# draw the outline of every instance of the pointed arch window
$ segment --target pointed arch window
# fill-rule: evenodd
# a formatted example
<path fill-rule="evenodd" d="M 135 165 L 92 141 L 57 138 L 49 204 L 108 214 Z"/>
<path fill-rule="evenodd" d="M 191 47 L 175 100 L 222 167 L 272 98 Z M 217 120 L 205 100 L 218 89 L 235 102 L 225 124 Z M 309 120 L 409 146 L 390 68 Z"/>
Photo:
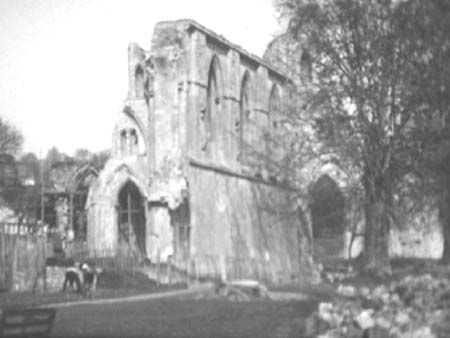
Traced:
<path fill-rule="evenodd" d="M 269 100 L 269 120 L 268 133 L 266 141 L 266 147 L 270 157 L 278 158 L 282 155 L 281 142 L 279 133 L 281 126 L 281 102 L 280 91 L 277 85 L 275 83 L 270 91 Z"/>
<path fill-rule="evenodd" d="M 120 153 L 122 154 L 126 154 L 127 150 L 127 131 L 124 129 L 120 131 Z"/>
<path fill-rule="evenodd" d="M 219 148 L 216 143 L 220 141 L 220 129 L 218 123 L 220 116 L 221 94 L 220 66 L 218 59 L 215 55 L 211 62 L 208 74 L 208 78 L 206 96 L 206 107 L 201 113 L 200 122 L 201 126 L 200 130 L 202 141 L 201 149 L 207 153 L 211 153 Z"/>
<path fill-rule="evenodd" d="M 135 74 L 135 84 L 136 98 L 144 98 L 145 92 L 145 77 L 143 68 L 139 65 L 136 67 Z"/>
<path fill-rule="evenodd" d="M 272 130 L 273 129 L 277 129 L 279 125 L 279 120 L 281 112 L 281 102 L 279 90 L 277 85 L 273 85 L 269 96 L 269 122 L 270 126 L 268 127 Z"/>
<path fill-rule="evenodd" d="M 129 128 L 125 129 L 120 130 L 120 153 L 125 156 L 137 154 L 139 150 L 139 138 L 137 130 L 134 128 Z"/>
<path fill-rule="evenodd" d="M 251 82 L 249 73 L 246 71 L 243 77 L 241 85 L 240 98 L 240 116 L 237 125 L 239 141 L 239 153 L 238 157 L 242 160 L 248 155 L 249 149 L 252 143 L 252 135 L 250 127 L 251 107 Z"/>
<path fill-rule="evenodd" d="M 313 231 L 313 235 L 315 239 L 320 238 L 334 238 L 342 235 L 345 229 L 345 198 L 343 193 L 336 182 L 328 174 L 322 174 L 310 188 L 310 201 Z"/>

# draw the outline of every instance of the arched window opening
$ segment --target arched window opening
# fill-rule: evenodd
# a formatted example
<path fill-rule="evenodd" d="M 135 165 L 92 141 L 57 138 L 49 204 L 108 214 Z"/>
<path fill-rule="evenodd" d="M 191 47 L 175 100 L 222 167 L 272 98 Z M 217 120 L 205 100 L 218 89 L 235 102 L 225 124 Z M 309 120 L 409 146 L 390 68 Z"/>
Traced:
<path fill-rule="evenodd" d="M 133 128 L 129 130 L 129 154 L 136 154 L 138 151 L 138 138 L 137 134 L 136 129 Z"/>
<path fill-rule="evenodd" d="M 311 57 L 308 52 L 304 51 L 302 54 L 300 62 L 300 75 L 301 79 L 303 82 L 307 82 L 311 81 L 312 77 L 312 62 Z"/>
<path fill-rule="evenodd" d="M 132 181 L 127 181 L 119 192 L 118 197 L 118 221 L 119 243 L 135 253 L 141 254 L 146 256 L 146 250 L 145 207 L 145 201 L 138 188 Z"/>
<path fill-rule="evenodd" d="M 277 129 L 279 125 L 279 121 L 281 113 L 281 101 L 279 91 L 277 86 L 273 85 L 269 98 L 269 129 Z"/>
<path fill-rule="evenodd" d="M 310 205 L 313 233 L 313 237 L 316 243 L 315 246 L 323 252 L 315 253 L 320 256 L 337 256 L 341 254 L 344 247 L 345 217 L 345 199 L 342 192 L 334 180 L 328 175 L 324 174 L 314 183 L 310 190 Z"/>
<path fill-rule="evenodd" d="M 120 151 L 121 155 L 125 155 L 124 156 L 137 154 L 139 149 L 139 139 L 137 131 L 135 128 L 129 128 L 125 129 L 122 129 L 120 133 Z"/>
<path fill-rule="evenodd" d="M 220 102 L 218 95 L 217 84 L 217 75 L 212 64 L 211 66 L 208 79 L 207 96 L 207 123 L 210 129 L 211 142 L 214 137 L 213 124 L 213 117 L 216 118 L 217 107 Z"/>
<path fill-rule="evenodd" d="M 120 152 L 122 155 L 126 154 L 127 148 L 127 131 L 125 130 L 121 130 L 120 133 Z"/>
<path fill-rule="evenodd" d="M 76 239 L 86 240 L 87 234 L 87 213 L 86 206 L 89 190 L 89 189 L 97 178 L 97 173 L 91 166 L 86 166 L 78 171 L 72 179 L 67 188 L 68 193 L 69 191 L 70 215 L 69 213 L 71 227 L 74 233 Z"/>
<path fill-rule="evenodd" d="M 268 152 L 270 158 L 275 161 L 278 161 L 282 159 L 283 155 L 282 146 L 281 148 L 282 141 L 280 133 L 281 123 L 280 121 L 282 112 L 281 105 L 281 101 L 280 94 L 278 86 L 274 84 L 272 87 L 269 97 L 269 116 L 268 129 L 266 143 L 266 148 Z"/>
<path fill-rule="evenodd" d="M 324 174 L 314 183 L 310 192 L 311 200 L 311 207 L 313 227 L 313 232 L 314 238 L 321 237 L 332 237 L 343 233 L 344 227 L 344 214 L 345 200 L 341 191 L 334 180 L 329 177 L 328 175 Z"/>
<path fill-rule="evenodd" d="M 245 72 L 242 81 L 241 85 L 240 98 L 240 114 L 239 121 L 237 124 L 238 129 L 239 145 L 239 153 L 238 158 L 243 159 L 247 156 L 250 147 L 252 143 L 252 137 L 250 128 L 251 126 L 250 122 L 251 118 L 250 95 L 250 76 L 248 72 Z"/>
<path fill-rule="evenodd" d="M 145 92 L 145 85 L 146 81 L 145 80 L 144 71 L 142 67 L 141 66 L 137 66 L 136 68 L 135 75 L 135 84 L 136 98 L 144 98 Z"/>
<path fill-rule="evenodd" d="M 220 69 L 217 57 L 213 57 L 209 68 L 207 88 L 206 108 L 201 117 L 200 122 L 201 124 L 202 150 L 209 153 L 213 150 L 212 146 L 218 139 L 218 135 L 219 128 L 217 127 L 219 115 L 221 99 L 220 98 L 219 78 L 220 74 Z"/>

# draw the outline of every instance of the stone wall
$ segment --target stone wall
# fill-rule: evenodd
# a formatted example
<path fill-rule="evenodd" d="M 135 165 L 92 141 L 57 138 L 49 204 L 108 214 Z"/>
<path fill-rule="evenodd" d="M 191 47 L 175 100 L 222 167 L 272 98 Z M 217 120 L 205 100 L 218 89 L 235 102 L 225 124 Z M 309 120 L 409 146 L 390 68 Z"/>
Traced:
<path fill-rule="evenodd" d="M 443 251 L 443 239 L 442 228 L 439 221 L 438 211 L 436 208 L 425 206 L 422 210 L 418 211 L 407 217 L 399 227 L 395 227 L 391 230 L 390 243 L 390 255 L 393 257 L 409 257 L 431 259 L 441 259 Z"/>
<path fill-rule="evenodd" d="M 268 166 L 264 159 L 268 152 L 265 136 L 269 134 L 275 138 L 282 134 L 281 111 L 270 111 L 274 91 L 282 99 L 287 78 L 279 71 L 261 59 L 251 54 L 204 27 L 190 20 L 159 23 L 155 26 L 151 49 L 147 51 L 134 44 L 129 46 L 129 92 L 113 134 L 113 154 L 89 194 L 88 205 L 89 210 L 88 243 L 91 252 L 117 251 L 120 238 L 118 232 L 118 193 L 129 180 L 136 185 L 145 202 L 145 256 L 152 261 L 163 261 L 173 254 L 176 263 L 193 273 L 223 278 L 259 276 L 275 283 L 286 283 L 301 279 L 306 280 L 312 275 L 311 244 L 308 226 L 299 221 L 299 196 L 284 178 L 280 170 Z M 184 202 L 189 212 L 180 218 L 178 213 Z M 277 152 L 277 160 L 283 161 L 283 152 Z"/>
<path fill-rule="evenodd" d="M 305 234 L 308 230 L 306 224 L 302 224 L 296 205 L 292 203 L 293 191 L 264 183 L 253 181 L 245 177 L 222 173 L 217 170 L 193 165 L 190 170 L 189 180 L 190 184 L 191 222 L 191 255 L 196 264 L 204 267 L 214 263 L 214 271 L 225 273 L 227 278 L 258 278 L 277 283 L 289 283 L 308 280 L 312 273 L 310 264 L 311 250 Z"/>

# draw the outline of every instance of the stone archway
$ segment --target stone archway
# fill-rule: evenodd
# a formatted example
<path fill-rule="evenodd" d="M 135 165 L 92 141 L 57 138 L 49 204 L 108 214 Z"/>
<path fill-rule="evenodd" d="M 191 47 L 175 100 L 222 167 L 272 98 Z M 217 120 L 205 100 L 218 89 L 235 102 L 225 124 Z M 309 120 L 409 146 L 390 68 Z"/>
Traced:
<path fill-rule="evenodd" d="M 147 257 L 146 242 L 146 226 L 145 203 L 145 199 L 140 192 L 138 187 L 129 179 L 118 192 L 117 203 L 117 219 L 118 225 L 119 245 L 125 244 L 133 251 L 141 254 Z"/>
<path fill-rule="evenodd" d="M 86 208 L 89 190 L 96 180 L 98 176 L 98 172 L 90 165 L 85 165 L 79 169 L 67 184 L 66 191 L 69 197 L 69 223 L 74 233 L 76 239 L 85 241 L 87 236 L 87 210 Z"/>
<path fill-rule="evenodd" d="M 310 206 L 314 245 L 314 254 L 318 259 L 323 258 L 328 258 L 342 256 L 345 246 L 345 232 L 346 228 L 345 219 L 345 197 L 335 181 L 326 174 L 322 174 L 310 188 Z"/>

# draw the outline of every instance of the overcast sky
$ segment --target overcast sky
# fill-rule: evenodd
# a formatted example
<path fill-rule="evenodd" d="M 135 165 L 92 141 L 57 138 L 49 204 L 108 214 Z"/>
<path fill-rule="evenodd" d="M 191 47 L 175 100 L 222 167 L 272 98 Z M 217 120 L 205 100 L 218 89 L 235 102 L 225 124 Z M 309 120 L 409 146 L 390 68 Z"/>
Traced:
<path fill-rule="evenodd" d="M 94 151 L 110 148 L 112 130 L 127 90 L 127 47 L 129 42 L 136 42 L 144 48 L 149 49 L 154 24 L 158 21 L 191 18 L 251 52 L 261 56 L 270 40 L 279 30 L 271 0 L 117 0 L 0 0 L 0 115 L 18 127 L 25 136 L 24 151 L 44 152 L 53 145 L 71 155 L 76 148 L 87 148 Z"/>

